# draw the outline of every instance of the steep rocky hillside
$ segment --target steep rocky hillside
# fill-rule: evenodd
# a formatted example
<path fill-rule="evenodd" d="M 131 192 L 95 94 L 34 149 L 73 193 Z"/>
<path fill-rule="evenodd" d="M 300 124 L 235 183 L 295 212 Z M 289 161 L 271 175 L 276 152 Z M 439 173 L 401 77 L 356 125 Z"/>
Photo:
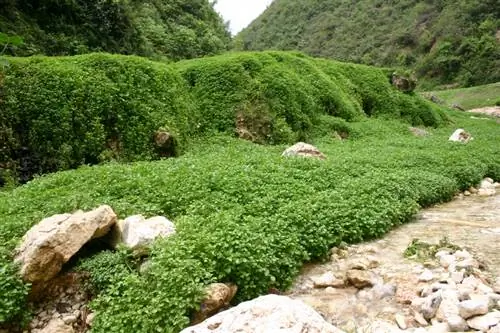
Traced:
<path fill-rule="evenodd" d="M 391 66 L 402 66 L 415 69 L 418 75 L 429 85 L 456 83 L 463 85 L 473 85 L 500 81 L 500 57 L 499 28 L 500 8 L 496 0 L 464 0 L 452 1 L 404 0 L 400 1 L 382 0 L 363 0 L 354 2 L 346 0 L 275 0 L 263 14 L 237 36 L 235 44 L 238 49 L 251 50 L 277 49 L 282 50 L 300 50 L 313 55 L 374 65 Z"/>

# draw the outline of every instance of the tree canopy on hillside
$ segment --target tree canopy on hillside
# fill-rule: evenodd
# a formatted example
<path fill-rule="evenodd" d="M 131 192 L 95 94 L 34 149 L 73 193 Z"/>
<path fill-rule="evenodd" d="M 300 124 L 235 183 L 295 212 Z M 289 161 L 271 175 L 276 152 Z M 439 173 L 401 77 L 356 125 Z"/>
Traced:
<path fill-rule="evenodd" d="M 456 82 L 467 86 L 500 81 L 500 45 L 499 41 L 500 11 L 497 0 L 362 0 L 358 1 L 342 0 L 275 0 L 263 14 L 237 36 L 235 44 L 238 49 L 251 50 L 277 49 L 282 50 L 300 50 L 313 55 L 381 66 L 403 66 L 415 69 L 419 77 L 423 77 L 434 84 L 439 84 Z"/>
<path fill-rule="evenodd" d="M 228 49 L 230 37 L 227 27 L 220 16 L 215 11 L 212 3 L 206 0 L 24 0 L 0 0 L 0 32 L 9 35 L 16 35 L 22 37 L 24 41 L 23 46 L 9 46 L 7 54 L 22 56 L 35 54 L 58 55 L 72 55 L 100 51 L 124 54 L 133 54 L 151 57 L 166 56 L 174 60 L 216 54 Z"/>

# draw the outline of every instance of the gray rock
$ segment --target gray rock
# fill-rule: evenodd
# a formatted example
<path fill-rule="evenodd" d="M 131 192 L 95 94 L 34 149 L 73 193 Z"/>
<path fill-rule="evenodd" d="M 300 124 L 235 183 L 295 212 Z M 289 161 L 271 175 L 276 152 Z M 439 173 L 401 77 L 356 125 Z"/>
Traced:
<path fill-rule="evenodd" d="M 490 333 L 500 333 L 500 325 L 497 325 L 493 327 L 487 332 Z"/>
<path fill-rule="evenodd" d="M 370 272 L 359 270 L 349 270 L 346 275 L 347 281 L 355 287 L 359 289 L 360 289 L 373 286 L 372 276 L 371 276 Z"/>
<path fill-rule="evenodd" d="M 481 283 L 476 287 L 476 291 L 477 291 L 484 294 L 489 294 L 494 292 L 492 288 L 488 286 L 483 283 Z"/>
<path fill-rule="evenodd" d="M 500 294 L 500 277 L 497 277 L 497 278 L 493 286 L 493 288 L 494 292 Z"/>
<path fill-rule="evenodd" d="M 456 263 L 456 258 L 452 255 L 444 255 L 439 258 L 440 265 L 444 268 L 448 268 Z"/>
<path fill-rule="evenodd" d="M 491 312 L 481 316 L 477 316 L 472 318 L 467 321 L 469 327 L 485 332 L 489 330 L 490 328 L 495 326 L 499 324 L 500 322 L 500 312 Z"/>
<path fill-rule="evenodd" d="M 63 265 L 80 250 L 82 246 L 92 239 L 101 237 L 107 234 L 110 229 L 115 223 L 117 218 L 110 206 L 102 206 L 90 212 L 77 211 L 75 214 L 60 214 L 44 219 L 39 223 L 30 229 L 24 236 L 21 244 L 17 250 L 15 261 L 21 265 L 21 269 L 20 273 L 25 281 L 33 283 L 39 283 L 48 281 L 57 275 L 60 271 Z"/>
<path fill-rule="evenodd" d="M 436 323 L 427 329 L 427 332 L 430 333 L 445 333 L 449 332 L 449 328 L 447 323 Z"/>
<path fill-rule="evenodd" d="M 88 326 L 92 327 L 95 317 L 95 313 L 91 312 L 92 313 L 88 313 L 85 321 Z"/>
<path fill-rule="evenodd" d="M 452 332 L 462 332 L 466 331 L 470 328 L 469 327 L 467 323 L 461 316 L 457 315 L 453 315 L 446 318 L 446 322 L 448 323 L 449 329 Z"/>
<path fill-rule="evenodd" d="M 144 253 L 156 239 L 170 237 L 176 233 L 176 228 L 174 224 L 166 218 L 162 216 L 158 216 L 147 219 L 141 215 L 135 215 L 120 221 L 113 227 L 111 245 L 117 247 L 119 244 L 123 244 L 138 253 Z"/>
<path fill-rule="evenodd" d="M 63 322 L 68 325 L 75 323 L 77 321 L 77 317 L 73 315 L 67 315 L 62 317 Z"/>
<path fill-rule="evenodd" d="M 309 144 L 301 142 L 298 143 L 290 147 L 283 152 L 282 156 L 287 157 L 306 157 L 311 158 L 326 159 L 325 155 L 322 153 L 315 147 Z"/>
<path fill-rule="evenodd" d="M 475 289 L 481 282 L 480 280 L 473 276 L 465 277 L 461 284 L 464 286 L 467 286 L 472 288 Z"/>
<path fill-rule="evenodd" d="M 464 272 L 462 271 L 451 272 L 450 276 L 453 281 L 458 284 L 462 282 L 464 278 Z"/>
<path fill-rule="evenodd" d="M 468 319 L 474 316 L 486 314 L 488 311 L 489 300 L 486 298 L 482 299 L 484 300 L 469 300 L 463 301 L 458 304 L 459 312 L 460 316 L 465 319 Z"/>
<path fill-rule="evenodd" d="M 390 284 L 376 284 L 372 289 L 373 294 L 375 299 L 383 299 L 385 298 L 394 296 L 396 293 L 396 289 L 397 289 L 396 285 Z"/>
<path fill-rule="evenodd" d="M 215 333 L 238 332 L 242 333 L 261 332 L 274 332 L 291 333 L 295 332 L 338 333 L 344 333 L 325 321 L 321 316 L 310 307 L 298 300 L 293 300 L 288 297 L 275 295 L 266 295 L 250 301 L 241 303 L 237 306 L 225 311 L 221 312 L 197 325 L 185 329 L 180 333 Z"/>
<path fill-rule="evenodd" d="M 421 306 L 420 311 L 424 318 L 428 320 L 429 320 L 435 317 L 437 311 L 442 301 L 442 297 L 440 293 L 438 292 L 427 296 Z"/>
<path fill-rule="evenodd" d="M 345 282 L 341 279 L 337 279 L 333 272 L 327 272 L 323 274 L 322 275 L 310 277 L 313 282 L 315 288 L 325 288 L 327 287 L 342 288 L 345 286 Z"/>
<path fill-rule="evenodd" d="M 403 330 L 406 330 L 408 327 L 407 323 L 406 318 L 404 315 L 400 314 L 396 314 L 395 316 L 395 320 L 399 328 Z"/>
<path fill-rule="evenodd" d="M 469 133 L 462 129 L 458 129 L 450 136 L 449 141 L 456 142 L 464 143 L 464 144 L 469 142 L 469 141 L 473 140 L 473 138 L 470 133 Z"/>
<path fill-rule="evenodd" d="M 479 264 L 476 259 L 471 258 L 467 258 L 469 259 L 464 259 L 456 262 L 455 265 L 456 269 L 461 270 L 461 269 L 470 270 L 474 268 L 479 268 Z"/>
<path fill-rule="evenodd" d="M 425 269 L 423 273 L 418 277 L 419 281 L 424 282 L 428 282 L 434 279 L 434 274 L 429 269 Z"/>
<path fill-rule="evenodd" d="M 64 323 L 61 319 L 57 318 L 55 318 L 50 321 L 47 326 L 41 330 L 38 331 L 38 333 L 74 333 L 74 331 L 73 327 Z"/>

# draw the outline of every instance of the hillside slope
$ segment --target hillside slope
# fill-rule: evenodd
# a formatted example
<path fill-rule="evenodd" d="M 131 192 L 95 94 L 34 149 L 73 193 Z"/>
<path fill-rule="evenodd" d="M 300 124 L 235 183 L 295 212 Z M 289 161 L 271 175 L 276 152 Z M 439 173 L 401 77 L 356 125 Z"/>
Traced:
<path fill-rule="evenodd" d="M 378 68 L 310 58 L 300 54 L 281 52 L 264 52 L 260 53 L 235 53 L 168 64 L 137 57 L 102 54 L 94 54 L 66 57 L 0 58 L 10 65 L 0 69 L 0 183 L 7 170 L 23 181 L 29 180 L 34 174 L 42 174 L 111 160 L 126 161 L 149 160 L 174 155 L 193 138 L 221 133 L 236 134 L 254 142 L 277 144 L 311 139 L 321 127 L 328 133 L 343 126 L 344 122 L 369 116 L 402 119 L 414 125 L 439 126 L 446 118 L 442 109 L 412 93 L 402 93 L 390 84 L 387 73 Z M 166 130 L 174 141 L 168 146 L 158 146 L 155 139 L 157 134 Z"/>
<path fill-rule="evenodd" d="M 35 54 L 56 55 L 72 55 L 100 51 L 125 54 L 133 54 L 152 57 L 165 56 L 175 60 L 219 53 L 227 49 L 230 39 L 230 35 L 222 19 L 207 0 L 177 0 L 173 1 L 149 0 L 136 1 L 88 0 L 60 1 L 50 0 L 0 0 L 0 33 L 8 35 L 18 35 L 24 39 L 23 45 L 6 49 L 7 54 L 22 56 Z"/>
<path fill-rule="evenodd" d="M 250 50 L 276 49 L 283 50 L 299 50 L 313 55 L 374 65 L 410 67 L 416 69 L 418 76 L 432 84 L 457 83 L 464 85 L 475 85 L 500 81 L 500 44 L 498 40 L 500 9 L 496 0 L 460 0 L 456 1 L 442 0 L 438 1 L 410 0 L 395 1 L 387 0 L 362 0 L 354 2 L 345 0 L 275 0 L 263 14 L 237 36 L 235 43 L 237 49 Z"/>

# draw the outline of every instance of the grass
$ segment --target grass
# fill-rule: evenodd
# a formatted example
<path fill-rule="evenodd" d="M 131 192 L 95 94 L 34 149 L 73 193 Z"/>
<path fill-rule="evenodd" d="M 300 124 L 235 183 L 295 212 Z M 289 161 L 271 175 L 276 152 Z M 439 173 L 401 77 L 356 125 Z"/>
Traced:
<path fill-rule="evenodd" d="M 500 82 L 497 83 L 467 88 L 454 89 L 438 91 L 433 91 L 426 94 L 432 94 L 443 100 L 448 105 L 457 104 L 467 110 L 495 105 L 500 102 Z"/>
<path fill-rule="evenodd" d="M 164 215 L 176 222 L 177 236 L 156 243 L 150 254 L 151 266 L 144 274 L 130 268 L 134 262 L 123 252 L 105 252 L 83 260 L 78 267 L 90 272 L 98 296 L 91 306 L 97 313 L 93 332 L 177 332 L 189 324 L 189 316 L 199 305 L 204 285 L 215 281 L 236 283 L 239 288 L 236 300 L 243 301 L 265 293 L 271 288 L 282 290 L 288 288 L 304 262 L 320 258 L 328 253 L 329 248 L 342 242 L 353 243 L 382 236 L 391 229 L 410 220 L 419 208 L 450 200 L 456 192 L 479 182 L 485 175 L 500 180 L 500 126 L 493 120 L 473 120 L 460 113 L 451 112 L 452 124 L 429 130 L 432 136 L 415 138 L 408 130 L 408 124 L 397 120 L 368 119 L 347 123 L 350 139 L 345 141 L 333 139 L 331 132 L 312 140 L 327 157 L 326 161 L 303 159 L 285 159 L 280 156 L 285 145 L 263 146 L 222 135 L 199 139 L 185 155 L 175 159 L 127 164 L 113 163 L 47 175 L 18 188 L 0 194 L 0 267 L 10 268 L 10 253 L 24 233 L 42 218 L 57 213 L 91 209 L 101 204 L 110 204 L 121 218 L 133 214 Z M 12 295 L 8 302 L 0 298 L 0 315 L 15 317 L 23 313 L 21 284 L 13 280 L 10 271 L 0 270 L 0 292 Z M 448 137 L 458 127 L 466 128 L 476 139 L 466 145 L 449 142 Z"/>

